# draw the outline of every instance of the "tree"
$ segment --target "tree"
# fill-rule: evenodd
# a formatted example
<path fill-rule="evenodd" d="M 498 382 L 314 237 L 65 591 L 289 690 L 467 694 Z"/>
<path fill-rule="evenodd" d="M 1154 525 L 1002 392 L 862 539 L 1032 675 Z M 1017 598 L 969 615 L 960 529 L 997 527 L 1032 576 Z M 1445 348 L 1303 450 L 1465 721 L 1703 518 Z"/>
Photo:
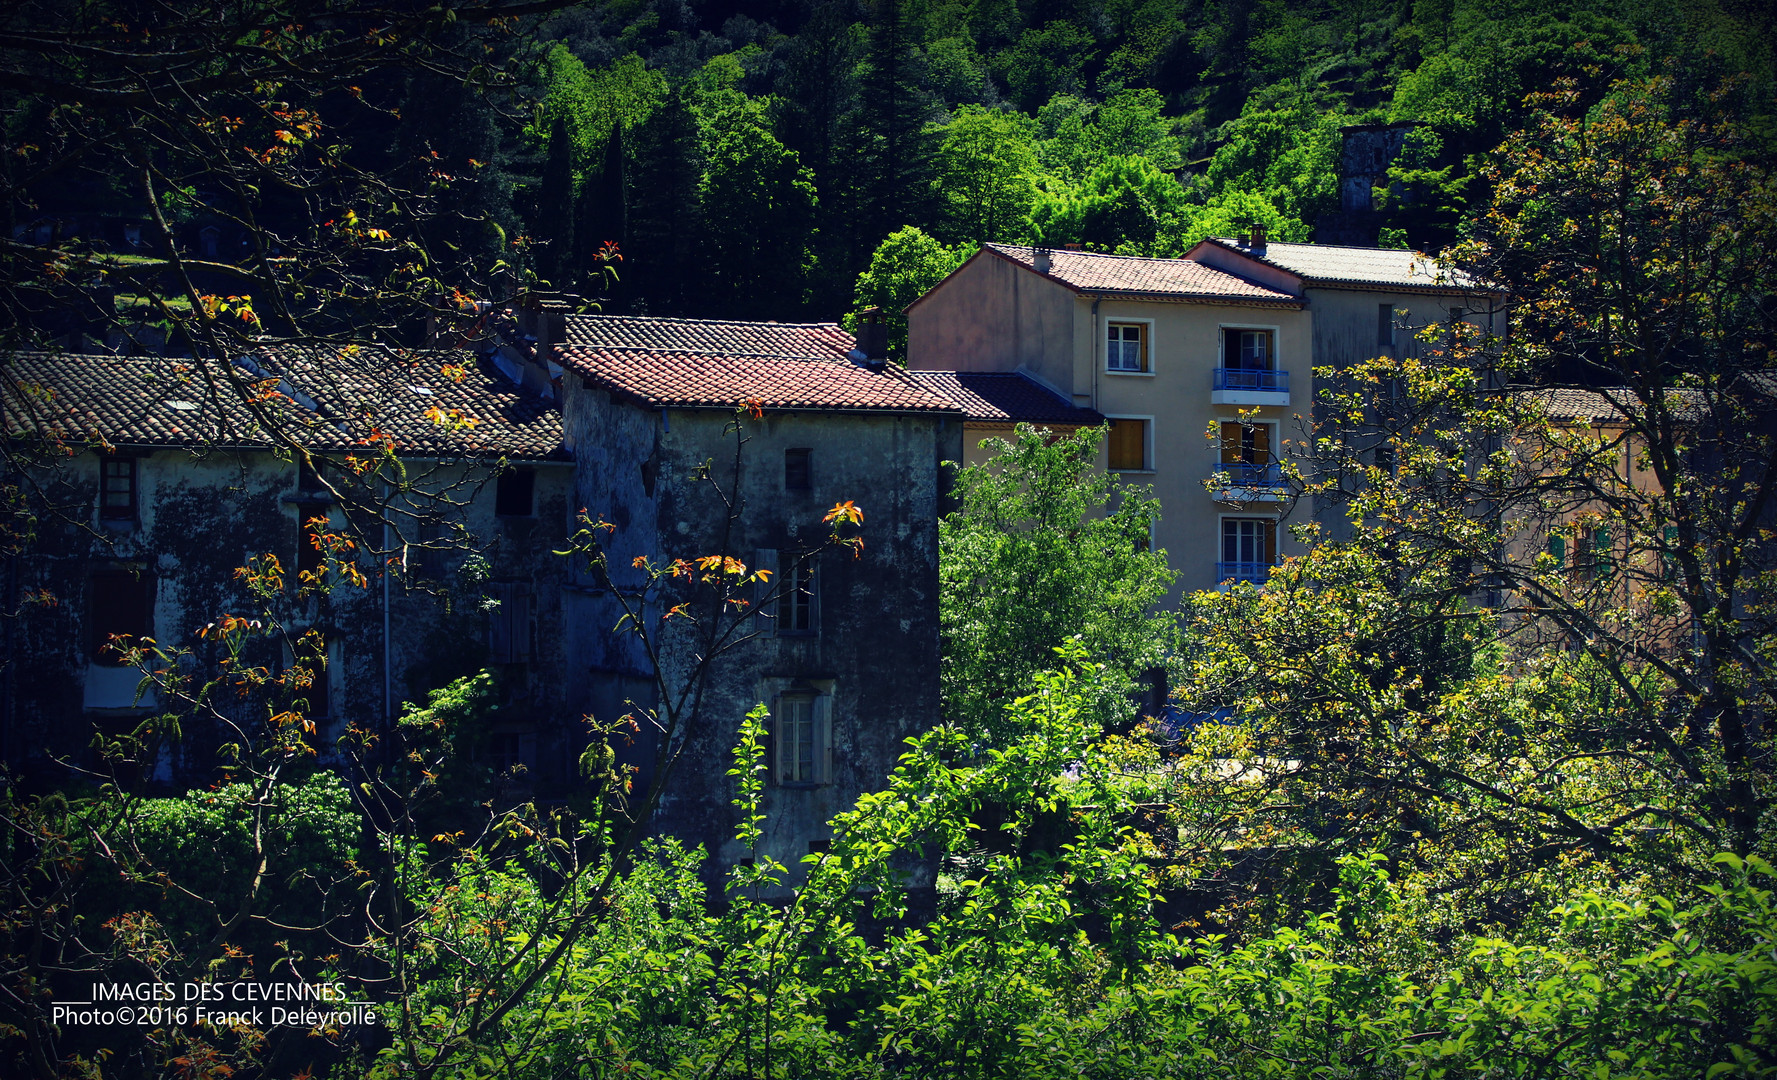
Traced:
<path fill-rule="evenodd" d="M 943 128 L 935 156 L 934 192 L 947 209 L 949 234 L 961 242 L 1017 241 L 1024 238 L 1028 227 L 1028 216 L 1035 194 L 1036 158 L 1032 144 L 1032 124 L 1028 117 L 966 105 Z"/>
<path fill-rule="evenodd" d="M 995 745 L 1009 737 L 1006 709 L 1029 679 L 1052 664 L 1056 648 L 1076 639 L 1092 662 L 1106 665 L 1105 694 L 1092 705 L 1101 724 L 1125 722 L 1134 711 L 1128 699 L 1144 671 L 1167 664 L 1177 643 L 1174 615 L 1154 609 L 1174 582 L 1163 551 L 1150 550 L 1150 528 L 1160 509 L 1146 488 L 1121 485 L 1095 468 L 1102 431 L 1087 428 L 1061 437 L 1020 425 L 1013 442 L 988 440 L 992 455 L 984 465 L 961 469 L 954 489 L 961 506 L 940 522 L 940 614 L 943 637 L 942 694 L 947 718 L 972 737 Z"/>
<path fill-rule="evenodd" d="M 1469 243 L 1449 253 L 1475 279 L 1499 287 L 1510 326 L 1502 344 L 1464 321 L 1429 328 L 1415 358 L 1385 358 L 1327 376 L 1314 460 L 1304 465 L 1307 490 L 1343 531 L 1273 577 L 1263 593 L 1203 598 L 1187 708 L 1236 710 L 1255 800 L 1294 808 L 1273 817 L 1306 842 L 1294 852 L 1374 846 L 1459 901 L 1451 917 L 1471 922 L 1515 919 L 1526 889 L 1653 879 L 1712 882 L 1717 851 L 1769 857 L 1774 754 L 1771 731 L 1773 622 L 1766 602 L 1776 447 L 1769 422 L 1772 313 L 1767 299 L 1777 221 L 1771 173 L 1734 124 L 1732 87 L 1691 87 L 1663 79 L 1623 84 L 1589 107 L 1566 86 L 1541 99 L 1536 128 L 1502 144 L 1486 180 L 1494 194 Z"/>
<path fill-rule="evenodd" d="M 1162 238 L 1176 230 L 1176 221 L 1188 207 L 1187 194 L 1174 177 L 1160 170 L 1144 157 L 1109 157 L 1104 159 L 1076 186 L 1054 184 L 1041 191 L 1032 213 L 1033 229 L 1042 242 L 1054 246 L 1079 242 L 1089 250 L 1131 254 L 1155 254 Z"/>
<path fill-rule="evenodd" d="M 947 247 L 914 226 L 907 226 L 890 235 L 873 255 L 868 268 L 858 277 L 854 297 L 855 310 L 874 306 L 886 317 L 888 356 L 904 362 L 908 331 L 904 309 L 942 280 L 975 252 L 973 244 Z"/>
<path fill-rule="evenodd" d="M 802 284 L 808 267 L 817 198 L 811 173 L 772 134 L 759 103 L 743 101 L 721 108 L 704 125 L 706 165 L 698 200 L 704 212 L 705 276 L 710 285 L 706 312 L 727 318 L 746 315 L 788 318 L 800 313 L 804 301 Z"/>

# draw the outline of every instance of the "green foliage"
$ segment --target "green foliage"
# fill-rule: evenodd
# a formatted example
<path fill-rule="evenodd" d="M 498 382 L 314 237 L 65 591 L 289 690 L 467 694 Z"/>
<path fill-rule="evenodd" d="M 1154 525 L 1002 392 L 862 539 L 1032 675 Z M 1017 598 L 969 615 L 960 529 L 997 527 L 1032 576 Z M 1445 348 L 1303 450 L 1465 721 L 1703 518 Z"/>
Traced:
<path fill-rule="evenodd" d="M 1149 550 L 1150 527 L 1160 511 L 1148 488 L 1118 484 L 1096 467 L 1102 430 L 1089 428 L 1058 437 L 1020 424 L 1012 442 L 992 438 L 985 443 L 992 455 L 985 464 L 960 470 L 953 488 L 961 506 L 940 522 L 940 614 L 943 642 L 941 685 L 945 716 L 970 736 L 997 747 L 1017 732 L 1008 728 L 1006 709 L 1034 675 L 1053 663 L 1054 649 L 1074 640 L 1094 662 L 1107 666 L 1094 718 L 1107 725 L 1128 720 L 1132 711 L 1128 698 L 1141 671 L 1166 663 L 1177 637 L 1172 615 L 1154 610 L 1175 579 L 1163 551 Z"/>
<path fill-rule="evenodd" d="M 1245 939 L 1173 936 L 1156 918 L 1179 858 L 1154 832 L 1130 826 L 1152 807 L 1186 797 L 1195 779 L 1161 768 L 1143 744 L 1101 735 L 1094 714 L 1095 670 L 1073 646 L 1063 671 L 1037 675 L 1012 709 L 1014 737 L 989 753 L 966 755 L 961 733 L 941 728 L 914 741 L 886 788 L 835 819 L 833 849 L 804 861 L 805 879 L 788 903 L 762 904 L 736 890 L 713 912 L 694 873 L 699 857 L 668 842 L 651 846 L 611 893 L 610 916 L 441 1076 L 544 1076 L 568 1059 L 593 1076 L 803 1076 L 1368 1077 L 1528 1075 L 1539 1069 L 1611 1077 L 1760 1076 L 1777 1064 L 1777 967 L 1769 958 L 1777 937 L 1771 867 L 1761 860 L 1720 859 L 1719 879 L 1682 900 L 1653 894 L 1625 897 L 1582 887 L 1537 894 L 1533 934 L 1459 933 L 1428 954 L 1415 923 L 1440 903 L 1371 852 L 1339 859 L 1328 904 Z M 430 919 L 441 990 L 477 962 L 496 965 L 523 942 L 500 934 L 505 914 L 538 902 L 522 876 L 469 862 Z M 945 866 L 933 915 L 911 919 L 904 904 L 907 856 L 917 849 Z M 736 760 L 744 774 L 757 754 L 745 737 Z M 391 1051 L 373 1075 L 401 1071 Z M 979 825 L 990 806 L 997 828 Z"/>
<path fill-rule="evenodd" d="M 1048 184 L 1040 193 L 1032 214 L 1034 232 L 1044 243 L 1054 246 L 1077 242 L 1088 250 L 1130 254 L 1153 254 L 1181 216 L 1187 212 L 1187 195 L 1176 179 L 1144 158 L 1111 156 L 1100 161 L 1077 186 Z"/>
<path fill-rule="evenodd" d="M 915 227 L 909 226 L 890 235 L 873 255 L 869 266 L 857 279 L 854 304 L 857 309 L 874 306 L 881 311 L 887 327 L 889 356 L 905 361 L 908 325 L 903 310 L 964 262 L 975 250 L 973 245 L 946 246 Z"/>
<path fill-rule="evenodd" d="M 1022 240 L 1028 231 L 1028 218 L 1036 193 L 1037 160 L 1032 141 L 1034 123 L 1018 114 L 965 106 L 943 127 L 935 154 L 935 191 L 948 209 L 948 235 L 960 243 Z"/>
<path fill-rule="evenodd" d="M 703 121 L 706 163 L 698 194 L 704 216 L 706 300 L 711 313 L 724 316 L 785 317 L 799 310 L 802 299 L 801 283 L 808 267 L 817 198 L 811 172 L 772 133 L 764 110 L 758 102 L 734 99 L 719 107 Z"/>

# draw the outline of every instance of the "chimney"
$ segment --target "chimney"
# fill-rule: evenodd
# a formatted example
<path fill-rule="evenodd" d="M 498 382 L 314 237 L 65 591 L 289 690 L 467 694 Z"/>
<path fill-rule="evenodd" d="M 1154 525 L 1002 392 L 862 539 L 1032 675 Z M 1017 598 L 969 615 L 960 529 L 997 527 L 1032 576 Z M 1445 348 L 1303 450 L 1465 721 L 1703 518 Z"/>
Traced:
<path fill-rule="evenodd" d="M 856 363 L 874 370 L 881 370 L 887 360 L 887 327 L 883 321 L 881 309 L 870 305 L 857 313 L 856 347 L 847 355 Z"/>
<path fill-rule="evenodd" d="M 1080 243 L 1074 242 L 1070 242 L 1065 245 L 1066 250 L 1073 251 L 1080 251 L 1082 246 Z"/>
<path fill-rule="evenodd" d="M 1051 253 L 1048 247 L 1035 247 L 1033 251 L 1033 266 L 1037 273 L 1048 274 L 1051 269 Z"/>
<path fill-rule="evenodd" d="M 1263 254 L 1267 244 L 1267 226 L 1260 222 L 1251 222 L 1248 243 L 1249 248 L 1256 254 Z"/>

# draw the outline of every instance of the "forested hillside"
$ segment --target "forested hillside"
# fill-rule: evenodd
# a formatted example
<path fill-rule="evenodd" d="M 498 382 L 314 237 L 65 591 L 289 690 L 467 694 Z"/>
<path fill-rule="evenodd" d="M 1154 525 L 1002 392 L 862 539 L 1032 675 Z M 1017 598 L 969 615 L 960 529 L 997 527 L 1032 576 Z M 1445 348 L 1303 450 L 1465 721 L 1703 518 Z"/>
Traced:
<path fill-rule="evenodd" d="M 1754 4 L 1431 0 L 1346 0 L 1301 4 L 1270 0 L 1078 0 L 699 4 L 668 0 L 576 7 L 545 24 L 534 120 L 497 153 L 506 186 L 486 199 L 493 217 L 542 241 L 536 268 L 559 287 L 580 284 L 602 242 L 616 241 L 625 255 L 617 308 L 658 313 L 759 318 L 832 318 L 853 304 L 854 283 L 886 239 L 908 225 L 860 299 L 898 305 L 910 300 L 883 279 L 910 265 L 947 266 L 982 240 L 1081 243 L 1094 250 L 1170 254 L 1246 219 L 1267 220 L 1278 239 L 1310 239 L 1317 215 L 1336 208 L 1340 127 L 1360 123 L 1419 121 L 1396 168 L 1416 198 L 1393 208 L 1385 242 L 1435 250 L 1453 239 L 1481 156 L 1522 123 L 1525 95 L 1570 77 L 1591 97 L 1616 78 L 1664 69 L 1770 71 L 1770 17 Z"/>
<path fill-rule="evenodd" d="M 1737 0 L 1534 2 L 1530 0 L 873 0 L 769 0 L 760 3 L 619 0 L 566 7 L 534 23 L 515 17 L 452 24 L 453 53 L 517 81 L 447 77 L 433 61 L 384 65 L 330 96 L 328 136 L 357 168 L 388 173 L 423 160 L 451 180 L 449 222 L 436 221 L 422 241 L 485 269 L 499 262 L 561 290 L 608 297 L 605 310 L 772 319 L 831 319 L 864 302 L 897 306 L 982 240 L 1080 243 L 1094 250 L 1168 254 L 1247 219 L 1267 221 L 1278 239 L 1310 239 L 1317 216 L 1335 207 L 1341 126 L 1418 121 L 1400 159 L 1383 243 L 1435 250 L 1455 237 L 1465 207 L 1477 201 L 1480 158 L 1524 121 L 1524 96 L 1570 78 L 1586 102 L 1616 79 L 1673 71 L 1681 80 L 1737 71 L 1768 132 L 1773 20 L 1764 5 Z M 66 122 L 50 98 L 16 85 L 8 123 L 10 228 L 16 240 L 44 214 L 147 214 L 126 166 L 87 153 L 76 169 L 42 168 L 45 121 Z M 232 212 L 205 177 L 193 174 L 185 218 Z M 268 193 L 258 225 L 311 228 L 306 213 Z M 614 290 L 604 280 L 608 241 L 623 255 Z"/>

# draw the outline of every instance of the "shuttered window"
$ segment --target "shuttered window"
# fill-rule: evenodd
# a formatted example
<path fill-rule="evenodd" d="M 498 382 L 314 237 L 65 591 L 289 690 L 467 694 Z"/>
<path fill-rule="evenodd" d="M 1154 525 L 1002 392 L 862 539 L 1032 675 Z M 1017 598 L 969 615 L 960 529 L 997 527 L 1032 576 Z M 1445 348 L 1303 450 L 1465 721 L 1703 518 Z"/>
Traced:
<path fill-rule="evenodd" d="M 1220 424 L 1221 438 L 1221 459 L 1224 464 L 1267 464 L 1271 462 L 1272 425 L 1264 423 L 1244 423 L 1224 421 Z"/>
<path fill-rule="evenodd" d="M 1140 419 L 1112 419 L 1107 440 L 1109 470 L 1118 471 L 1142 471 L 1150 468 L 1147 457 L 1149 421 Z"/>
<path fill-rule="evenodd" d="M 491 662 L 499 664 L 525 663 L 532 659 L 531 609 L 532 598 L 529 584 L 520 582 L 498 582 L 487 585 L 490 597 L 498 601 L 498 606 L 489 612 L 489 641 Z"/>

